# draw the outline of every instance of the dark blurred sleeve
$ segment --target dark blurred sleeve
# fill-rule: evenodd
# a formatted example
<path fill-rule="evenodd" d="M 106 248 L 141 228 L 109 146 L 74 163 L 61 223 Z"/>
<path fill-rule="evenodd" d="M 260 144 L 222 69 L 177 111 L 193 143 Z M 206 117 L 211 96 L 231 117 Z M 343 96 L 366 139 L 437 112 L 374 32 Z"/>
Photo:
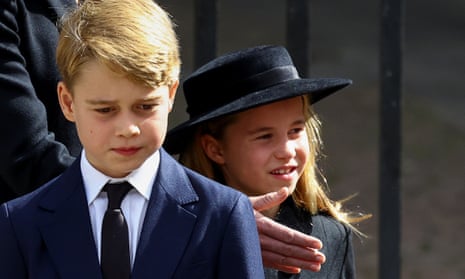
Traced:
<path fill-rule="evenodd" d="M 26 60 L 20 50 L 21 39 L 19 35 L 19 29 L 25 27 L 17 22 L 17 18 L 24 15 L 18 13 L 17 1 L 0 0 L 0 106 L 0 127 L 2 127 L 2 133 L 0 137 L 0 202 L 15 196 L 21 195 L 31 191 L 45 182 L 62 172 L 74 159 L 69 153 L 65 145 L 55 140 L 54 135 L 48 131 L 46 108 L 37 95 L 26 67 Z"/>

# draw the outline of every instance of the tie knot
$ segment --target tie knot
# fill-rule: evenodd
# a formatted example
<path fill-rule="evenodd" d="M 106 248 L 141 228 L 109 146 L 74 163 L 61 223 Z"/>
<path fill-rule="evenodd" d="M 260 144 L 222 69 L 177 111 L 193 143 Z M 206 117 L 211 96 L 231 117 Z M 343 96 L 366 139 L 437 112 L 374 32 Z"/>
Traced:
<path fill-rule="evenodd" d="M 108 198 L 108 208 L 111 209 L 119 209 L 121 205 L 121 203 L 125 195 L 131 190 L 132 186 L 132 185 L 127 182 L 124 182 L 120 183 L 108 183 L 104 186 L 103 190 L 107 192 Z"/>

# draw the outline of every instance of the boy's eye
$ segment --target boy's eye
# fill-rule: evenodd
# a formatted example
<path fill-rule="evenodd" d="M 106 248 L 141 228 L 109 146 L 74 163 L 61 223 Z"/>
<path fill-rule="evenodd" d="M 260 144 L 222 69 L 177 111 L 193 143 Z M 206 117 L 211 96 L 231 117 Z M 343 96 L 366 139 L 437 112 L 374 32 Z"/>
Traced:
<path fill-rule="evenodd" d="M 147 110 L 149 111 L 154 109 L 156 105 L 154 104 L 140 104 L 142 105 L 138 105 L 138 109 L 143 110 Z"/>
<path fill-rule="evenodd" d="M 112 112 L 114 109 L 110 107 L 107 107 L 103 108 L 98 108 L 94 110 L 98 112 L 98 113 L 102 113 L 103 114 Z"/>

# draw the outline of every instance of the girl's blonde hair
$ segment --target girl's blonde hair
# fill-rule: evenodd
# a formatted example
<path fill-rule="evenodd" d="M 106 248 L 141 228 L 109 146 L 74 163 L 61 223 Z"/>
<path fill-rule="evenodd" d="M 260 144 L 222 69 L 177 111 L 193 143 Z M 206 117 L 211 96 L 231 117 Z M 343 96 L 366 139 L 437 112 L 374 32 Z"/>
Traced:
<path fill-rule="evenodd" d="M 59 24 L 60 34 L 56 55 L 58 67 L 64 82 L 71 88 L 78 77 L 82 66 L 87 62 L 95 60 L 104 65 L 114 72 L 123 76 L 139 84 L 154 88 L 163 85 L 169 85 L 179 77 L 180 63 L 178 42 L 170 16 L 152 0 L 133 0 L 129 1 L 113 0 L 86 0 L 76 9 L 72 10 L 63 17 Z"/>
<path fill-rule="evenodd" d="M 292 193 L 292 197 L 297 206 L 304 209 L 313 215 L 320 214 L 326 214 L 347 225 L 356 232 L 363 236 L 352 224 L 359 222 L 370 217 L 370 215 L 356 214 L 342 210 L 342 201 L 332 201 L 327 195 L 325 191 L 327 189 L 326 180 L 317 165 L 321 150 L 322 142 L 320 133 L 321 127 L 321 122 L 309 103 L 308 98 L 304 96 L 304 106 L 303 108 L 306 120 L 305 126 L 306 128 L 310 151 L 307 163 L 303 173 L 297 183 L 295 191 Z M 218 165 L 207 156 L 203 149 L 200 141 L 202 135 L 208 134 L 219 140 L 221 140 L 227 126 L 235 121 L 236 114 L 232 114 L 208 121 L 201 124 L 197 128 L 194 135 L 194 139 L 180 155 L 179 159 L 182 164 L 210 178 L 220 182 L 225 183 L 222 173 Z"/>

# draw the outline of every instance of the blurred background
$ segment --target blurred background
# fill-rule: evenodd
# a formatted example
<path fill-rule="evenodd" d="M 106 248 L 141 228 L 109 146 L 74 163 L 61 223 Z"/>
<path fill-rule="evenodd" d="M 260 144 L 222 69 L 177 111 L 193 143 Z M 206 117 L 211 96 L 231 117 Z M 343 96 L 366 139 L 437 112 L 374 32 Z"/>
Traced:
<path fill-rule="evenodd" d="M 404 2 L 404 28 L 402 92 L 402 114 L 401 219 L 401 278 L 434 278 L 465 279 L 465 150 L 465 0 L 428 1 L 411 0 Z M 362 239 L 354 238 L 358 278 L 378 278 L 378 226 L 381 221 L 378 214 L 379 162 L 379 28 L 380 1 L 313 0 L 309 3 L 311 55 L 310 76 L 315 77 L 346 77 L 355 81 L 352 86 L 314 106 L 323 121 L 324 157 L 321 166 L 330 186 L 330 196 L 334 199 L 342 199 L 354 193 L 359 194 L 346 204 L 349 209 L 374 214 L 372 218 L 360 224 L 359 228 L 370 237 Z M 218 10 L 218 54 L 256 45 L 267 44 L 285 45 L 285 0 L 220 0 Z M 193 71 L 193 22 L 193 1 L 177 0 L 159 1 L 173 16 L 180 39 L 183 64 L 182 79 Z M 187 119 L 182 88 L 179 88 L 175 109 L 171 116 L 171 126 Z"/>

